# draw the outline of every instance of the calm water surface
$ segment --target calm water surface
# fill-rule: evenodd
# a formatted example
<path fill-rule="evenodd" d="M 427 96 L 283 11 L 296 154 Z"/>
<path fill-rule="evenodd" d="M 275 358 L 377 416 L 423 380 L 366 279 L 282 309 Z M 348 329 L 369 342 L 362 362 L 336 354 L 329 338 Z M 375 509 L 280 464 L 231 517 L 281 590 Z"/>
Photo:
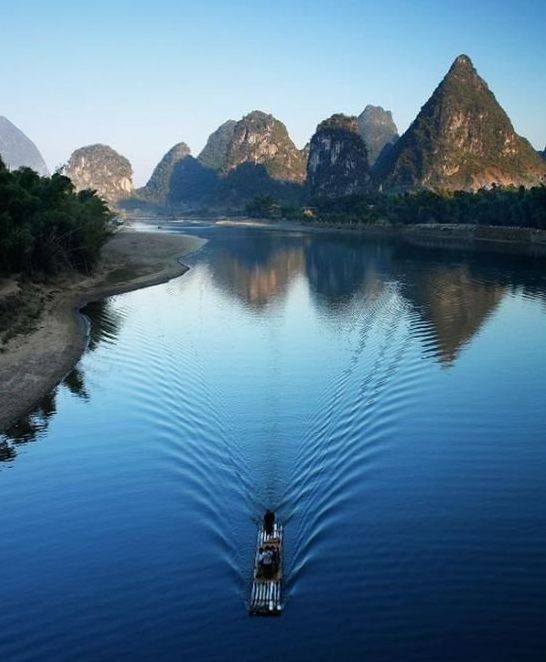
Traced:
<path fill-rule="evenodd" d="M 414 246 L 390 240 L 202 226 L 192 230 L 210 241 L 188 260 L 192 270 L 172 282 L 88 306 L 92 324 L 89 350 L 63 384 L 7 436 L 12 456 L 0 463 L 0 660 L 10 660 L 348 660 L 545 660 L 546 648 L 546 263 L 541 258 Z M 266 506 L 275 508 L 286 523 L 286 604 L 282 619 L 250 619 L 246 608 L 257 521 Z M 185 231 L 187 225 L 172 223 L 170 231 Z"/>

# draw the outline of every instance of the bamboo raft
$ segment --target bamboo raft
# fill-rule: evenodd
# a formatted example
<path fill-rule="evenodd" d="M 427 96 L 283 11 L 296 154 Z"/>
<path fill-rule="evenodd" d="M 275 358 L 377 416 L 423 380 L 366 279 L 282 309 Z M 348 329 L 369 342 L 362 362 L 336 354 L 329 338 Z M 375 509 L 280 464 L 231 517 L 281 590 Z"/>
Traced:
<path fill-rule="evenodd" d="M 271 535 L 266 534 L 263 524 L 259 526 L 256 550 L 249 608 L 249 615 L 270 616 L 280 616 L 282 608 L 281 600 L 283 528 L 281 524 L 275 523 Z M 278 559 L 277 567 L 270 577 L 265 577 L 259 563 L 259 549 L 269 547 L 276 550 Z"/>

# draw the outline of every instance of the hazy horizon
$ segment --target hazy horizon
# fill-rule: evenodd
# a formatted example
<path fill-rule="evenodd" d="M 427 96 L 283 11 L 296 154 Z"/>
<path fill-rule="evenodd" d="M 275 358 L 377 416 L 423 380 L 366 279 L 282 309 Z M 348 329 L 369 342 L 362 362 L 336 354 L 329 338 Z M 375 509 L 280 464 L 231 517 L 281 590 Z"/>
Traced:
<path fill-rule="evenodd" d="M 546 7 L 538 1 L 509 2 L 500 10 L 495 2 L 471 3 L 467 0 L 442 10 L 429 0 L 413 3 L 410 9 L 400 0 L 388 0 L 379 6 L 369 2 L 301 2 L 296 6 L 282 0 L 273 7 L 263 2 L 174 2 L 170 0 L 138 3 L 96 1 L 93 12 L 63 0 L 54 0 L 46 5 L 31 0 L 23 4 L 6 0 L 0 13 L 4 30 L 4 48 L 14 61 L 4 72 L 5 99 L 0 111 L 37 144 L 51 170 L 67 160 L 74 149 L 92 143 L 107 143 L 132 161 L 137 186 L 144 184 L 162 155 L 177 142 L 185 141 L 197 156 L 209 134 L 227 119 L 238 119 L 255 108 L 270 113 L 285 123 L 293 140 L 301 149 L 321 120 L 335 112 L 359 114 L 368 103 L 390 109 L 400 132 L 404 132 L 459 53 L 467 53 L 511 119 L 517 132 L 541 150 L 546 144 L 546 89 L 543 67 L 546 56 L 542 27 L 546 20 Z"/>

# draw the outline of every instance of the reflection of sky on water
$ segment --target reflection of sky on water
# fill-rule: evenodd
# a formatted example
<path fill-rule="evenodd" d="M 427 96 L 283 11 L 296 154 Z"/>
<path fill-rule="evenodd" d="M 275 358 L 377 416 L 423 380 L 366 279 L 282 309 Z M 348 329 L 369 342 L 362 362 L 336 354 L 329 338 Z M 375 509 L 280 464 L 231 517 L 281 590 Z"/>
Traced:
<path fill-rule="evenodd" d="M 254 659 L 271 624 L 248 619 L 245 609 L 257 517 L 272 506 L 286 523 L 286 612 L 275 625 L 275 653 L 279 659 L 361 659 L 364 650 L 374 659 L 505 659 L 532 658 L 544 650 L 545 593 L 528 588 L 545 584 L 544 547 L 546 388 L 544 274 L 541 263 L 512 256 L 449 251 L 346 236 L 287 234 L 232 229 L 208 231 L 209 244 L 188 259 L 192 270 L 170 283 L 117 297 L 88 311 L 93 320 L 91 346 L 74 372 L 5 443 L 18 455 L 1 464 L 0 561 L 4 574 L 0 620 L 1 659 L 62 659 L 67 649 L 72 659 L 178 659 L 180 650 L 193 660 Z"/>

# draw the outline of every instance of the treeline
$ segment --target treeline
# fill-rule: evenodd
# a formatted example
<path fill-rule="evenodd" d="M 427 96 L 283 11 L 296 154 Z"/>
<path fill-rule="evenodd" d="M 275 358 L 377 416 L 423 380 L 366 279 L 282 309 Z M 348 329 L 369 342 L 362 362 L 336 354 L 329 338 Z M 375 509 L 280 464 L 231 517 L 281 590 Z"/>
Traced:
<path fill-rule="evenodd" d="M 246 206 L 246 214 L 267 218 L 283 218 L 345 224 L 381 224 L 402 225 L 428 223 L 471 224 L 497 226 L 510 226 L 546 229 L 546 185 L 530 188 L 516 187 L 483 189 L 473 193 L 463 191 L 447 192 L 422 191 L 395 195 L 391 194 L 373 193 L 331 199 L 325 198 L 311 200 L 307 207 L 295 207 L 281 204 L 269 196 L 258 196 Z"/>
<path fill-rule="evenodd" d="M 112 216 L 104 202 L 93 191 L 83 191 L 76 193 L 70 179 L 59 174 L 48 177 L 41 177 L 31 169 L 25 168 L 10 172 L 0 158 L 0 274 L 16 273 L 49 275 L 60 271 L 74 269 L 88 273 L 99 259 L 102 246 L 110 234 Z"/>

